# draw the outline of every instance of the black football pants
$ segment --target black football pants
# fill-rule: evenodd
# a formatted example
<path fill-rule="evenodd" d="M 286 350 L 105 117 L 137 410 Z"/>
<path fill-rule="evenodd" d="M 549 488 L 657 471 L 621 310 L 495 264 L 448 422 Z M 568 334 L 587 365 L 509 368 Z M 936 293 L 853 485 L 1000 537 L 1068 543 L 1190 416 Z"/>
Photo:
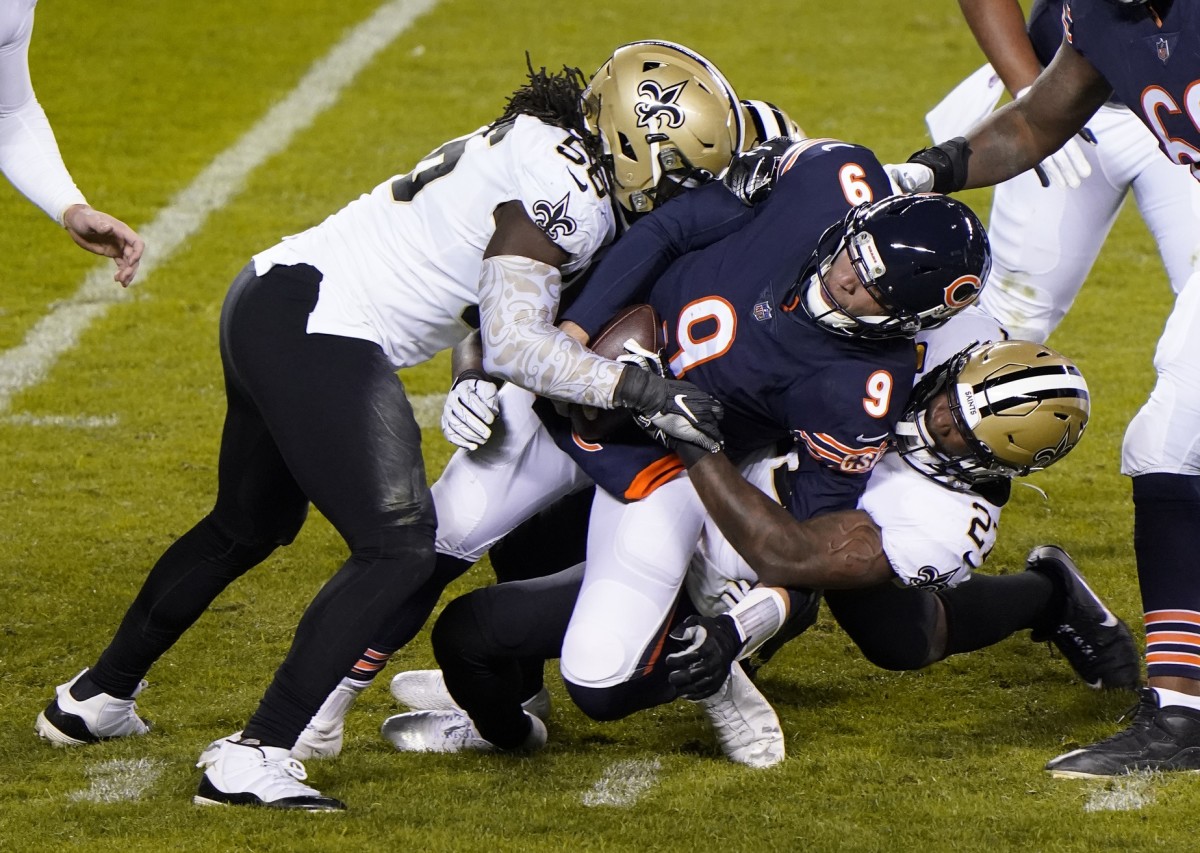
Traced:
<path fill-rule="evenodd" d="M 310 266 L 275 267 L 260 278 L 247 266 L 232 284 L 221 317 L 221 352 L 228 402 L 218 464 L 218 494 L 213 510 L 165 552 L 152 570 L 113 639 L 90 674 L 98 687 L 113 695 L 128 696 L 149 667 L 187 630 L 226 586 L 299 533 L 310 501 L 326 516 L 348 544 L 350 557 L 316 596 L 301 619 L 290 650 L 244 733 L 268 745 L 290 747 L 323 701 L 381 628 L 394 620 L 412 594 L 433 572 L 436 521 L 420 449 L 420 432 L 397 374 L 378 346 L 368 341 L 306 332 L 306 322 L 319 294 L 320 273 Z"/>

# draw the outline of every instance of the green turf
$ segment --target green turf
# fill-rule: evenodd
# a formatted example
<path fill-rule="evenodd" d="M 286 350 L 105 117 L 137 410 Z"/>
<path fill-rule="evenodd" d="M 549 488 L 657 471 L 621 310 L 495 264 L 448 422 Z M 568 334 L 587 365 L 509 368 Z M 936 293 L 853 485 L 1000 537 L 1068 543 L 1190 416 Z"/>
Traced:
<path fill-rule="evenodd" d="M 344 756 L 308 767 L 314 784 L 351 804 L 347 815 L 308 816 L 192 807 L 196 756 L 208 741 L 243 725 L 280 660 L 303 607 L 342 559 L 345 548 L 322 518 L 313 517 L 297 541 L 230 589 L 153 671 L 141 704 L 156 730 L 146 739 L 66 752 L 36 741 L 31 722 L 58 684 L 95 659 L 158 553 L 210 507 L 223 398 L 215 341 L 221 294 L 249 254 L 320 219 L 437 145 L 492 118 L 522 77 L 526 49 L 538 65 L 595 67 L 620 41 L 659 36 L 687 43 L 715 59 L 744 95 L 777 101 L 811 132 L 864 142 L 895 161 L 923 144 L 923 112 L 981 60 L 954 4 L 764 2 L 738 5 L 704 0 L 669 8 L 622 0 L 593 7 L 445 0 L 379 56 L 333 108 L 251 175 L 244 188 L 61 359 L 49 378 L 13 400 L 12 414 L 110 419 L 111 427 L 33 426 L 0 418 L 0 849 L 6 850 L 844 850 L 1184 850 L 1196 847 L 1186 812 L 1200 791 L 1187 776 L 1093 785 L 1049 780 L 1040 766 L 1061 749 L 1111 733 L 1131 697 L 1094 694 L 1076 683 L 1064 661 L 1022 636 L 922 673 L 888 674 L 868 665 L 827 615 L 762 673 L 787 733 L 789 758 L 781 768 L 756 773 L 723 761 L 694 708 L 682 702 L 614 724 L 592 723 L 571 706 L 555 677 L 550 749 L 531 758 L 396 755 L 375 733 L 393 706 L 381 683 L 355 706 Z M 32 57 L 35 84 L 77 181 L 95 204 L 142 228 L 301 78 L 311 64 L 376 7 L 376 0 L 169 3 L 135 0 L 103 7 L 48 1 L 39 6 Z M 1165 277 L 1137 212 L 1126 210 L 1075 309 L 1051 341 L 1079 361 L 1094 391 L 1094 417 L 1081 447 L 1065 463 L 1031 481 L 1047 493 L 1017 488 L 988 570 L 1016 570 L 1030 546 L 1052 540 L 1070 548 L 1097 587 L 1141 634 L 1128 482 L 1117 473 L 1121 432 L 1153 383 L 1150 355 L 1170 302 Z M 40 213 L 1 183 L 0 351 L 15 346 L 56 301 L 71 297 L 93 263 Z M 435 393 L 446 385 L 446 359 L 404 374 L 414 394 Z M 387 671 L 432 664 L 427 635 L 421 635 Z M 449 447 L 434 430 L 425 434 L 430 475 L 444 466 Z M 482 566 L 454 585 L 450 595 L 488 580 Z M 988 192 L 964 195 L 986 217 Z"/>

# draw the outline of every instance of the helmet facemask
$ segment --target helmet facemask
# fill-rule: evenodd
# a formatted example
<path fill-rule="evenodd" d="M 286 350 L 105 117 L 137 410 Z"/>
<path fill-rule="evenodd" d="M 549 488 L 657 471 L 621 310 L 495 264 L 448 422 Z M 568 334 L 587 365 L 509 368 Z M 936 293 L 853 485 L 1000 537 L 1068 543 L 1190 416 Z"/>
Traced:
<path fill-rule="evenodd" d="M 827 330 L 843 336 L 870 339 L 898 337 L 913 337 L 921 328 L 920 319 L 911 313 L 890 306 L 877 281 L 886 274 L 886 267 L 870 232 L 855 230 L 851 223 L 856 211 L 852 211 L 846 221 L 827 229 L 821 238 L 809 266 L 811 273 L 808 279 L 800 284 L 800 298 L 806 312 Z M 854 315 L 839 303 L 827 281 L 827 277 L 837 258 L 842 252 L 846 253 L 852 268 L 861 285 L 886 313 L 873 315 Z"/>

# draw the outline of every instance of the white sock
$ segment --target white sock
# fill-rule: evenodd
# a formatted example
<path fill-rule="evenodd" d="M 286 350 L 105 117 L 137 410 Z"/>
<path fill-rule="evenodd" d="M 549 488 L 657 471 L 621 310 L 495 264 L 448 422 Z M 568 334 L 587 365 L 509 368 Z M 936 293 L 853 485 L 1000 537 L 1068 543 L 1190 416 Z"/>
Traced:
<path fill-rule="evenodd" d="M 362 691 L 371 682 L 363 682 L 344 677 L 334 690 L 330 694 L 312 720 L 326 722 L 341 721 Z"/>
<path fill-rule="evenodd" d="M 1153 690 L 1157 693 L 1160 708 L 1170 706 L 1181 706 L 1200 711 L 1200 696 L 1188 694 L 1163 688 L 1154 687 Z"/>

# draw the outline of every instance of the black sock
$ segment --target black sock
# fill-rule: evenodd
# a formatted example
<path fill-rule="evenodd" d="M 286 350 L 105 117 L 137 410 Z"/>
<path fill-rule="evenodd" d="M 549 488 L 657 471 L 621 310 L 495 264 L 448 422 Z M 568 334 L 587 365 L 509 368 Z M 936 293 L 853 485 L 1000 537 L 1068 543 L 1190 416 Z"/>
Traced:
<path fill-rule="evenodd" d="M 996 576 L 975 574 L 969 581 L 949 589 L 936 592 L 945 609 L 947 624 L 946 656 L 968 652 L 992 645 L 1020 630 L 1040 627 L 1043 620 L 1058 612 L 1052 606 L 1057 599 L 1055 586 L 1048 576 L 1033 571 L 1024 571 L 1010 575 Z"/>

